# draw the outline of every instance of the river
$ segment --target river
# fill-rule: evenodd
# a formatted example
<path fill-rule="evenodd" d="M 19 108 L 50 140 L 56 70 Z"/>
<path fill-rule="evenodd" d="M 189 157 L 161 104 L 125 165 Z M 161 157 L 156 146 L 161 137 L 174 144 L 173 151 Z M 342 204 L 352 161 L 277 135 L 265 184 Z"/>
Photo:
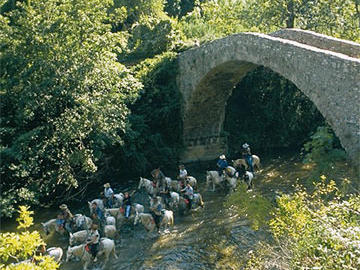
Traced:
<path fill-rule="evenodd" d="M 135 269 L 240 269 L 244 266 L 248 253 L 252 251 L 259 241 L 271 242 L 271 235 L 264 227 L 254 231 L 251 225 L 251 220 L 246 219 L 247 213 L 239 215 L 239 211 L 223 207 L 228 198 L 225 191 L 212 192 L 205 189 L 205 174 L 206 168 L 201 166 L 192 174 L 199 180 L 199 189 L 204 198 L 205 208 L 194 210 L 189 215 L 181 216 L 175 213 L 175 226 L 168 232 L 159 234 L 146 232 L 142 225 L 126 224 L 119 229 L 120 236 L 116 241 L 116 247 L 117 259 L 111 258 L 105 269 L 110 270 Z M 309 176 L 312 170 L 311 166 L 305 166 L 295 158 L 279 157 L 266 160 L 263 164 L 262 170 L 256 175 L 254 193 L 266 197 L 273 205 L 276 192 L 288 192 L 292 190 L 291 184 Z M 34 229 L 41 230 L 40 222 L 56 217 L 56 209 L 45 209 L 36 213 Z M 55 234 L 43 237 L 49 246 L 60 246 L 66 251 L 68 239 Z M 78 270 L 81 266 L 81 262 L 63 262 L 60 269 L 67 270 Z M 349 166 L 344 162 L 335 172 L 339 177 L 339 181 L 350 172 Z M 147 196 L 143 190 L 134 195 L 134 202 L 145 203 Z M 85 202 L 83 207 L 77 210 L 71 207 L 73 213 L 82 213 L 89 215 Z M 136 188 L 136 182 L 129 182 L 128 187 L 123 187 L 121 191 L 132 188 Z M 2 229 L 11 231 L 15 225 L 3 224 Z M 97 264 L 89 269 L 98 269 Z"/>

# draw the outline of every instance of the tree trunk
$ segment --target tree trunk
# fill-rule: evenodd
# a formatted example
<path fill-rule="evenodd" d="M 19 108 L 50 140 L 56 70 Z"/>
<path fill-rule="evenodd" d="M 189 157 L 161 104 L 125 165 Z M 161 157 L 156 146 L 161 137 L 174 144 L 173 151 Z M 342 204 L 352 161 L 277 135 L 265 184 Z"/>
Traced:
<path fill-rule="evenodd" d="M 359 9 L 360 4 L 360 0 L 354 0 L 355 4 L 355 8 L 357 16 L 359 27 L 360 29 L 360 7 Z"/>
<path fill-rule="evenodd" d="M 294 28 L 295 26 L 295 17 L 294 8 L 294 4 L 293 0 L 290 0 L 287 4 L 288 18 L 286 20 L 286 28 Z"/>

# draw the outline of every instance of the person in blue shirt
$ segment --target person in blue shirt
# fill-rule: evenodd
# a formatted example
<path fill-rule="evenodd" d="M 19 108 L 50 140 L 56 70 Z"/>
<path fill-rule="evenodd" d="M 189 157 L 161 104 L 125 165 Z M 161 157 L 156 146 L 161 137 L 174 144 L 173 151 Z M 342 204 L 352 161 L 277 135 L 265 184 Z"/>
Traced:
<path fill-rule="evenodd" d="M 222 177 L 223 171 L 227 166 L 228 168 L 228 163 L 227 163 L 225 155 L 224 154 L 220 156 L 218 161 L 217 164 L 219 176 Z"/>
<path fill-rule="evenodd" d="M 63 214 L 61 213 L 60 213 L 57 215 L 56 224 L 59 228 L 60 230 L 64 230 L 65 228 L 65 219 Z"/>

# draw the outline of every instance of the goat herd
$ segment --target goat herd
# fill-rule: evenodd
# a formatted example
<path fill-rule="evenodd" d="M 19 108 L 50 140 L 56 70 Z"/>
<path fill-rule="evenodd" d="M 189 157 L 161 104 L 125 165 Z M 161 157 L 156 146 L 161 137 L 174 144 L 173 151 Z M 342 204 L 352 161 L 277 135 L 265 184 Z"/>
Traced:
<path fill-rule="evenodd" d="M 156 228 L 153 215 L 145 211 L 144 205 L 137 203 L 132 203 L 129 218 L 125 217 L 123 207 L 124 193 L 113 194 L 113 203 L 112 208 L 106 208 L 103 199 L 95 199 L 88 202 L 91 216 L 95 210 L 92 206 L 94 202 L 99 209 L 104 213 L 104 223 L 101 227 L 101 232 L 102 236 L 98 250 L 97 257 L 104 257 L 102 268 L 105 267 L 111 253 L 116 259 L 115 244 L 114 239 L 118 238 L 118 229 L 126 223 L 135 225 L 141 223 L 148 232 L 153 232 Z M 148 179 L 140 177 L 138 189 L 144 188 L 148 195 L 149 201 L 147 204 L 151 210 L 154 204 L 154 199 L 159 201 L 168 208 L 162 210 L 162 217 L 159 226 L 166 233 L 174 223 L 174 211 L 185 214 L 192 210 L 188 206 L 189 201 L 180 195 L 183 187 L 180 181 L 170 179 L 168 176 L 164 178 L 164 184 L 169 192 L 165 202 L 157 185 L 152 181 Z M 83 269 L 87 270 L 89 265 L 93 263 L 92 256 L 88 251 L 86 243 L 89 235 L 89 230 L 92 224 L 92 219 L 82 214 L 75 214 L 72 220 L 72 232 L 69 233 L 69 245 L 67 251 L 66 261 L 76 258 L 80 259 L 83 263 Z M 241 171 L 237 171 L 234 167 L 228 166 L 221 177 L 218 171 L 206 171 L 206 184 L 207 188 L 211 186 L 214 192 L 217 185 L 230 188 L 230 192 L 235 189 L 237 182 L 241 179 L 245 181 L 250 190 L 252 186 L 253 173 L 245 170 Z M 54 232 L 64 234 L 68 232 L 58 225 L 57 219 L 52 219 L 42 224 L 44 230 L 46 234 Z M 191 208 L 197 208 L 204 205 L 201 194 L 195 191 L 192 201 Z M 53 257 L 59 262 L 62 258 L 63 252 L 61 248 L 49 248 L 47 254 Z M 197 191 L 197 180 L 191 176 L 187 176 L 188 183 Z M 232 162 L 237 167 L 238 160 Z"/>

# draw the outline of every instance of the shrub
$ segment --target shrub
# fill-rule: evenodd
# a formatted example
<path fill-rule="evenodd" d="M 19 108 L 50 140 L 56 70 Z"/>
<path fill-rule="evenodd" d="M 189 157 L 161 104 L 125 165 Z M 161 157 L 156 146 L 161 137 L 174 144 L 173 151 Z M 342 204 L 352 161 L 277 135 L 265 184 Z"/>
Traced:
<path fill-rule="evenodd" d="M 345 151 L 342 149 L 339 141 L 332 130 L 327 126 L 319 126 L 312 136 L 310 138 L 312 139 L 304 144 L 304 150 L 307 152 L 304 159 L 304 163 L 314 162 L 320 166 L 325 168 L 331 165 L 334 161 L 343 160 L 345 159 L 346 155 Z"/>
<path fill-rule="evenodd" d="M 344 196 L 338 189 L 334 181 L 328 181 L 325 176 L 321 176 L 320 182 L 316 183 L 314 192 L 309 194 L 303 188 L 299 186 L 297 192 L 292 195 L 284 195 L 277 199 L 278 206 L 274 212 L 273 217 L 270 222 L 270 227 L 273 235 L 278 244 L 289 259 L 293 269 L 320 269 L 360 269 L 360 195 L 354 195 Z"/>
<path fill-rule="evenodd" d="M 26 230 L 33 224 L 32 211 L 29 211 L 29 207 L 24 206 L 20 206 L 20 210 L 18 211 L 20 215 L 17 219 L 19 224 L 18 229 L 22 229 L 22 232 L 10 233 L 0 233 L 0 269 L 9 270 L 54 270 L 59 268 L 59 266 L 51 257 L 36 254 L 37 249 L 46 244 L 41 238 L 39 232 L 35 231 L 30 232 Z"/>

